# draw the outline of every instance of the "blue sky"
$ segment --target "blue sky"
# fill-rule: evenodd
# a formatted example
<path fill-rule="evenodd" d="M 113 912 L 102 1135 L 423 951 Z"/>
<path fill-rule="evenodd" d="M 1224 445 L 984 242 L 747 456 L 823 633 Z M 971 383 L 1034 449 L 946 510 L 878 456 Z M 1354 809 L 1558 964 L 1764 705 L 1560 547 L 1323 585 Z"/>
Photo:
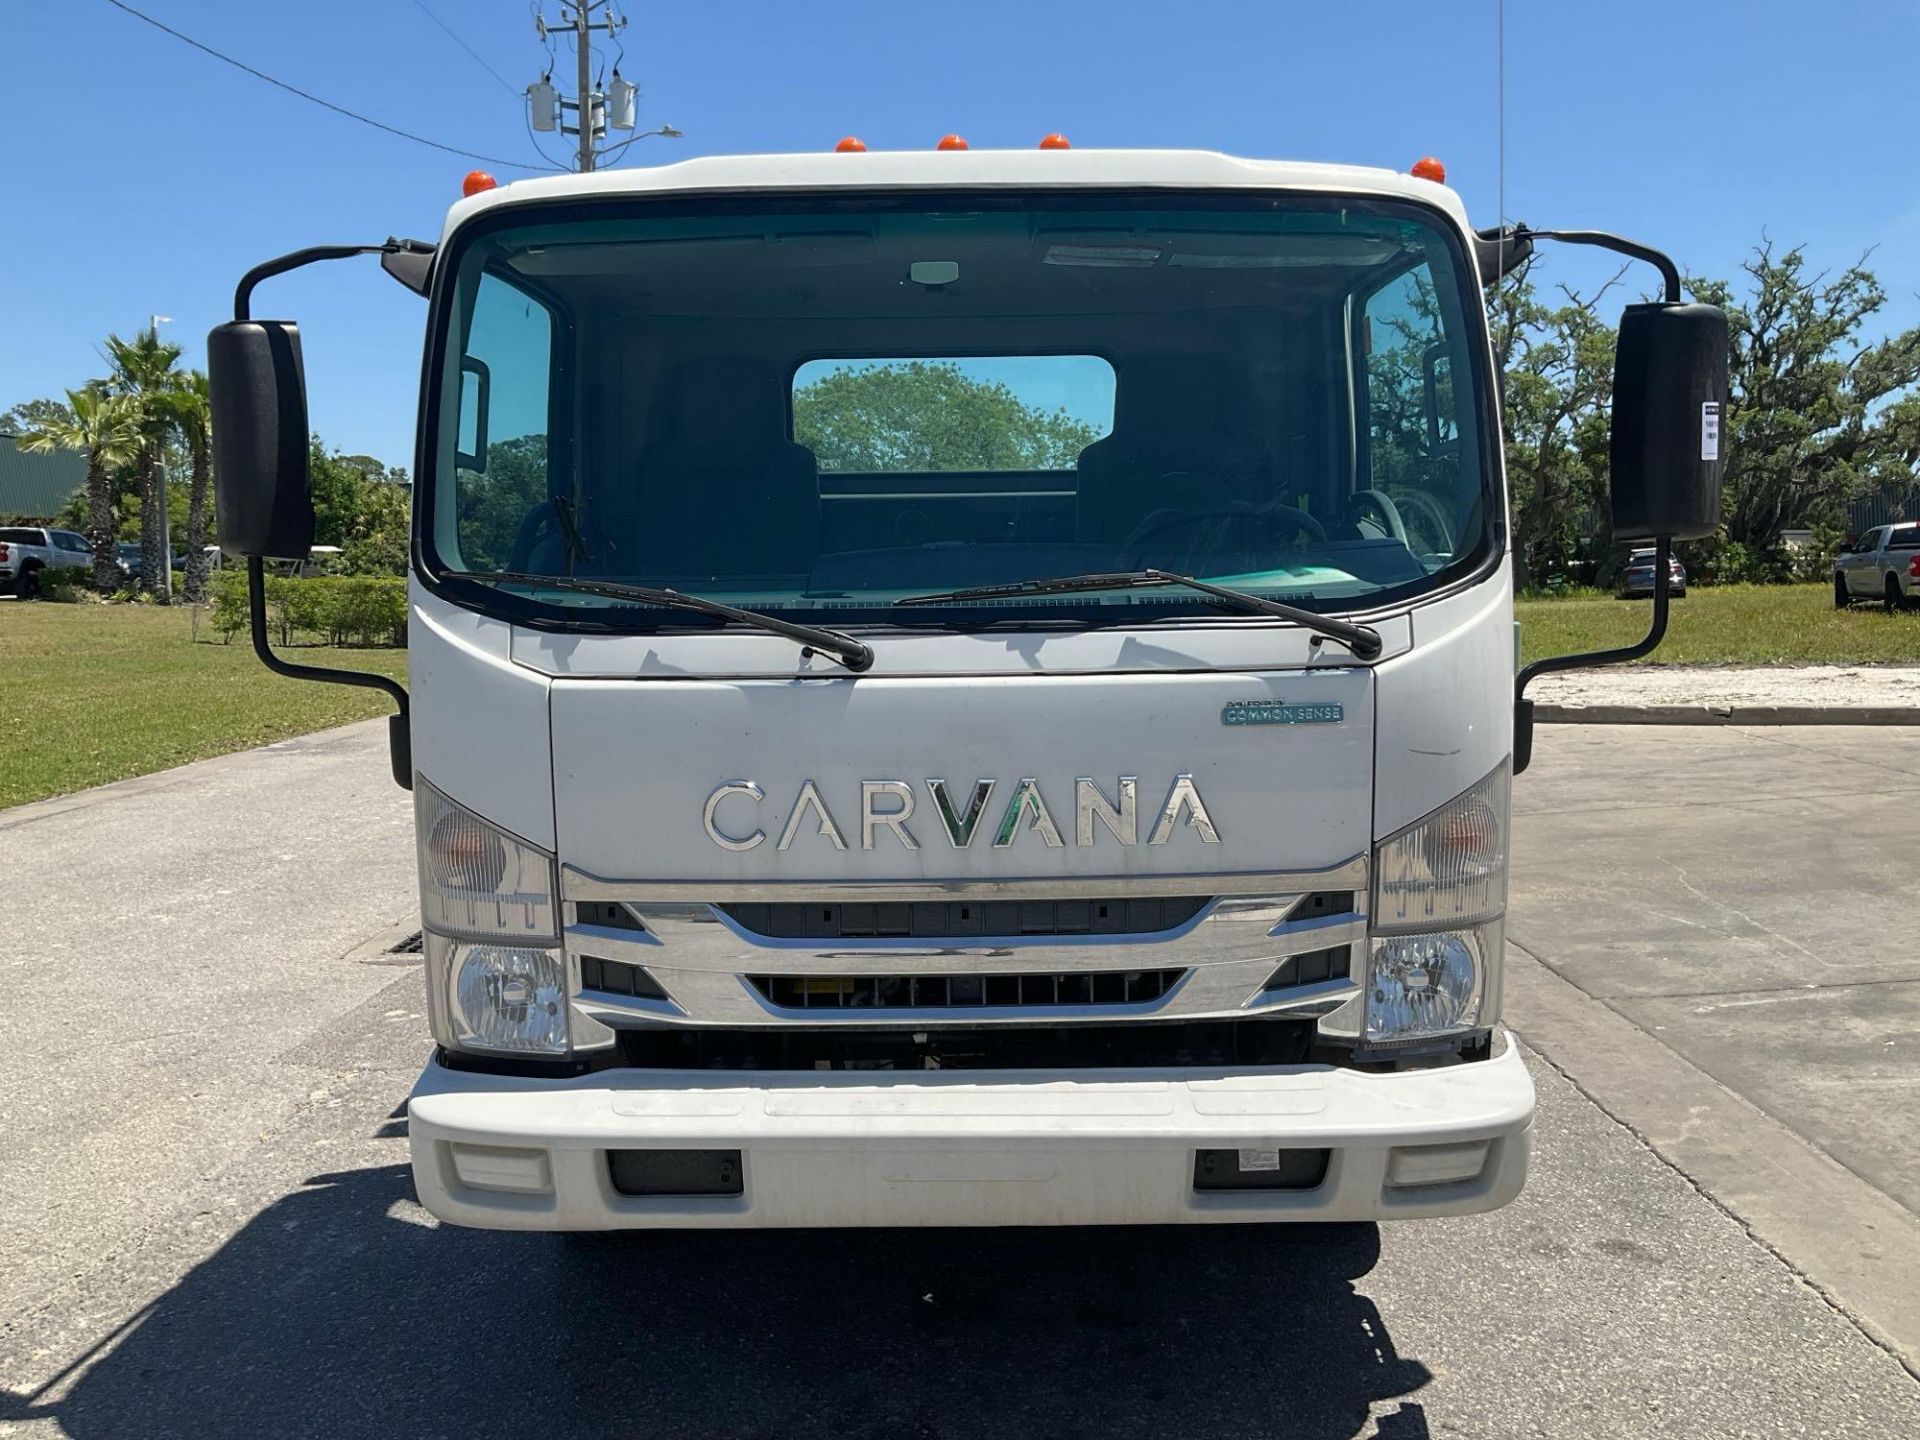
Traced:
<path fill-rule="evenodd" d="M 640 141 L 625 160 L 821 147 L 852 131 L 876 148 L 922 146 L 955 129 L 977 146 L 1028 145 L 1057 128 L 1080 146 L 1164 145 L 1404 167 L 1423 153 L 1441 156 L 1479 224 L 1495 219 L 1495 0 L 1303 4 L 1277 0 L 926 3 L 628 2 L 624 73 L 642 83 L 641 127 L 671 122 L 688 138 Z M 207 328 L 228 316 L 233 282 L 251 262 L 306 244 L 434 235 L 471 162 L 393 138 L 318 109 L 194 52 L 100 0 L 9 6 L 6 81 L 0 92 L 8 197 L 0 217 L 0 407 L 77 384 L 101 368 L 96 346 L 109 329 L 131 334 L 158 311 L 197 365 Z M 1728 274 L 1763 230 L 1837 268 L 1868 247 L 1892 298 L 1888 324 L 1920 324 L 1920 169 L 1913 151 L 1913 56 L 1920 51 L 1920 5 L 1833 0 L 1814 11 L 1782 0 L 1610 0 L 1606 5 L 1508 0 L 1506 212 L 1535 224 L 1613 228 L 1670 249 L 1689 270 Z M 167 23 L 299 86 L 403 128 L 483 153 L 536 163 L 517 101 L 409 0 L 332 0 L 324 5 L 228 0 L 134 0 Z M 337 446 L 409 464 L 424 306 L 366 262 L 322 267 L 272 283 L 270 308 L 303 323 L 315 429 Z M 517 87 L 535 78 L 545 59 L 524 0 L 427 0 L 427 5 Z M 1586 281 L 1596 258 L 1562 251 L 1541 274 Z"/>

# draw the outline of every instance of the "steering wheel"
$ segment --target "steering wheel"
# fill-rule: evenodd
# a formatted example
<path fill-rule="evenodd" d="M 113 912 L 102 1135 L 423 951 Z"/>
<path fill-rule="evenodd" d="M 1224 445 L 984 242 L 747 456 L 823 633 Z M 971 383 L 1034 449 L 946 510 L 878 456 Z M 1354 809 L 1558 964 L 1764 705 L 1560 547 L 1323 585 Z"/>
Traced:
<path fill-rule="evenodd" d="M 1398 507 L 1391 497 L 1379 489 L 1367 489 L 1354 492 L 1343 509 L 1343 522 L 1358 531 L 1365 512 L 1370 508 L 1385 526 L 1388 536 L 1410 549 L 1406 527 Z"/>
<path fill-rule="evenodd" d="M 550 498 L 535 505 L 523 516 L 510 551 L 506 569 L 523 572 L 532 570 L 532 557 L 534 549 L 549 531 L 557 531 L 559 527 L 557 508 Z"/>
<path fill-rule="evenodd" d="M 1305 533 L 1318 543 L 1327 540 L 1325 525 L 1304 510 L 1278 501 L 1258 504 L 1241 501 L 1219 506 L 1188 510 L 1162 509 L 1150 513 L 1137 524 L 1124 543 L 1124 550 L 1137 553 L 1153 538 L 1182 526 L 1197 525 L 1210 520 L 1262 519 L 1270 522 L 1277 520 L 1292 523 L 1292 534 Z"/>
<path fill-rule="evenodd" d="M 1432 550 L 1436 552 L 1449 552 L 1454 544 L 1455 519 L 1435 496 L 1422 489 L 1408 489 L 1402 493 L 1400 502 L 1408 513 L 1416 513 L 1416 525 L 1423 519 L 1433 543 Z"/>

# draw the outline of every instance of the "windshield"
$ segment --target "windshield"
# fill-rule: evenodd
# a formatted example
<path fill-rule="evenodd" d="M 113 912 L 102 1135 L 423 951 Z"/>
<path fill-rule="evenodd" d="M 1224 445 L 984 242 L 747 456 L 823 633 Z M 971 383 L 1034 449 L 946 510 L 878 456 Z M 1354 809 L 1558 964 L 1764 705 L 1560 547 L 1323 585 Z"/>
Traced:
<path fill-rule="evenodd" d="M 457 262 L 433 415 L 437 420 L 423 553 L 428 572 L 507 572 L 668 587 L 808 623 L 861 626 L 1230 617 L 1199 591 L 1168 586 L 974 599 L 907 608 L 902 598 L 1090 572 L 1168 570 L 1319 612 L 1378 608 L 1461 576 L 1491 556 L 1497 495 L 1486 457 L 1477 284 L 1445 223 L 1419 206 L 1287 196 L 1082 196 L 911 195 L 603 204 L 497 213 L 468 241 Z M 546 622 L 689 624 L 659 607 L 523 581 L 461 598 Z"/>

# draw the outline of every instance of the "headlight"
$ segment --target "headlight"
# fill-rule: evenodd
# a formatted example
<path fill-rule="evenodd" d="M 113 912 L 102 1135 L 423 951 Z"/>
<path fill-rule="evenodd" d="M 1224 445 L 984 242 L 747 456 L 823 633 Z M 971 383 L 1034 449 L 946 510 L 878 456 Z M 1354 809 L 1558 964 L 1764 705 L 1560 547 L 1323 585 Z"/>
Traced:
<path fill-rule="evenodd" d="M 422 781 L 416 781 L 416 813 L 429 1023 L 436 1040 L 448 1048 L 527 1056 L 565 1056 L 569 1051 L 569 1002 L 565 958 L 559 946 L 553 858 L 467 810 Z"/>
<path fill-rule="evenodd" d="M 429 930 L 462 938 L 507 940 L 516 943 L 558 942 L 553 859 L 455 803 L 422 780 L 415 787 L 423 924 Z"/>
<path fill-rule="evenodd" d="M 1373 1044 L 1439 1036 L 1480 1027 L 1487 979 L 1496 963 L 1502 939 L 1502 920 L 1472 929 L 1376 938 L 1372 941 L 1366 1000 L 1366 1039 Z"/>
<path fill-rule="evenodd" d="M 1488 1026 L 1495 1016 L 1506 897 L 1510 767 L 1505 761 L 1489 777 L 1375 848 L 1363 1039 L 1367 1044 L 1391 1046 L 1461 1034 Z"/>
<path fill-rule="evenodd" d="M 555 949 L 467 944 L 430 936 L 430 947 L 441 952 L 440 963 L 429 966 L 431 985 L 438 970 L 445 998 L 446 1041 L 457 1049 L 537 1056 L 560 1056 L 568 1052 L 568 1000 L 563 956 Z"/>

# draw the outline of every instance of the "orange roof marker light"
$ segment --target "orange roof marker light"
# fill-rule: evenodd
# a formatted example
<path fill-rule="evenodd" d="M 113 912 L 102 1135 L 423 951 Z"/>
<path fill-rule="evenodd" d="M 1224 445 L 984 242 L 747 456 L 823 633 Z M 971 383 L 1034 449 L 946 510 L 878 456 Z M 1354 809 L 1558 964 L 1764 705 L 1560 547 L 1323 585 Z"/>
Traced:
<path fill-rule="evenodd" d="M 963 151 L 969 148 L 967 141 L 958 134 L 949 134 L 938 140 L 936 148 L 941 151 Z"/>
<path fill-rule="evenodd" d="M 1415 177 L 1441 184 L 1446 183 L 1447 173 L 1443 162 L 1432 156 L 1426 156 L 1417 160 L 1410 168 L 1410 174 Z"/>
<path fill-rule="evenodd" d="M 476 169 L 468 173 L 464 178 L 462 188 L 463 196 L 469 197 L 497 187 L 497 180 L 488 172 Z"/>
<path fill-rule="evenodd" d="M 868 147 L 857 136 L 848 135 L 838 141 L 835 147 L 835 153 L 865 153 Z"/>
<path fill-rule="evenodd" d="M 1071 148 L 1069 140 L 1062 133 L 1054 132 L 1043 137 L 1039 143 L 1039 148 L 1043 150 L 1066 150 Z"/>

